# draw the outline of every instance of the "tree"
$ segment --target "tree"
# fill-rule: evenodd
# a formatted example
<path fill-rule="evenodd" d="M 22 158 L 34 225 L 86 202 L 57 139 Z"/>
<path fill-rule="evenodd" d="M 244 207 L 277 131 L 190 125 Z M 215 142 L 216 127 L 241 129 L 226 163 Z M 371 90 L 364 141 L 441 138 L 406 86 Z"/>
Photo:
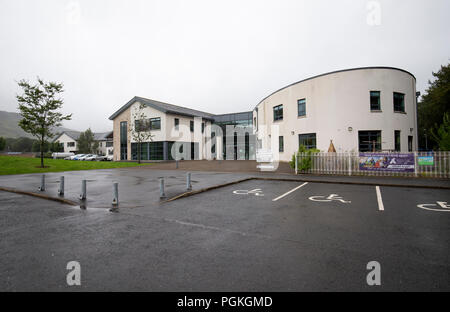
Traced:
<path fill-rule="evenodd" d="M 44 168 L 44 144 L 47 138 L 51 138 L 55 135 L 51 131 L 53 127 L 61 126 L 63 120 L 70 120 L 73 114 L 65 115 L 57 111 L 63 106 L 63 100 L 58 95 L 63 92 L 63 84 L 52 82 L 46 83 L 38 77 L 37 83 L 33 85 L 25 80 L 21 80 L 18 84 L 23 90 L 23 94 L 16 96 L 19 104 L 19 108 L 22 118 L 19 122 L 19 126 L 26 132 L 36 137 L 40 143 L 40 149 L 41 167 Z"/>
<path fill-rule="evenodd" d="M 6 145 L 6 140 L 2 137 L 0 137 L 0 151 L 3 151 L 5 149 Z"/>
<path fill-rule="evenodd" d="M 418 105 L 418 121 L 420 142 L 422 147 L 425 147 L 425 138 L 433 138 L 427 142 L 430 148 L 437 148 L 440 142 L 436 141 L 437 137 L 433 135 L 439 128 L 443 120 L 445 113 L 450 113 L 450 63 L 445 66 L 441 66 L 441 69 L 437 72 L 432 74 L 435 78 L 434 82 L 429 81 L 429 86 Z"/>
<path fill-rule="evenodd" d="M 142 143 L 148 141 L 152 141 L 153 136 L 150 132 L 151 128 L 151 123 L 149 119 L 147 119 L 144 109 L 146 106 L 140 102 L 138 109 L 134 111 L 132 120 L 134 120 L 134 124 L 132 123 L 129 129 L 131 135 L 133 139 L 137 145 L 137 159 L 139 164 L 141 161 L 141 147 Z"/>
<path fill-rule="evenodd" d="M 98 142 L 95 141 L 94 133 L 92 132 L 90 128 L 83 132 L 81 133 L 77 141 L 78 146 L 78 150 L 80 153 L 87 154 L 95 153 L 98 147 Z"/>
<path fill-rule="evenodd" d="M 439 149 L 442 151 L 450 151 L 450 115 L 449 113 L 445 113 L 442 124 L 440 126 L 437 130 L 432 132 L 432 136 L 436 142 L 438 142 Z"/>

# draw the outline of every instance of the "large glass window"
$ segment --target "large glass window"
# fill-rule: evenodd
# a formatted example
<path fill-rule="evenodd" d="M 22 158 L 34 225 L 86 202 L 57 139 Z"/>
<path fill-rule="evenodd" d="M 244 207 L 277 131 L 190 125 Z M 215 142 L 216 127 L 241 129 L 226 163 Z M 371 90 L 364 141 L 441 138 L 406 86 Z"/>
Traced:
<path fill-rule="evenodd" d="M 279 105 L 274 107 L 273 108 L 273 113 L 274 121 L 281 120 L 283 119 L 283 105 Z"/>
<path fill-rule="evenodd" d="M 315 149 L 317 148 L 316 141 L 316 133 L 310 133 L 306 134 L 299 134 L 299 146 L 303 145 L 304 146 L 308 149 Z"/>
<path fill-rule="evenodd" d="M 279 136 L 279 152 L 284 152 L 284 138 L 283 136 Z"/>
<path fill-rule="evenodd" d="M 395 147 L 395 151 L 400 152 L 401 148 L 401 141 L 400 141 L 401 139 L 400 132 L 401 134 L 400 130 L 395 130 L 394 133 Z"/>
<path fill-rule="evenodd" d="M 164 158 L 164 142 L 150 142 L 149 145 L 149 159 L 152 160 L 163 160 Z"/>
<path fill-rule="evenodd" d="M 360 131 L 358 132 L 359 144 L 359 151 L 362 152 L 372 152 L 381 151 L 382 147 L 381 140 L 381 131 L 379 130 L 375 130 L 371 131 Z"/>
<path fill-rule="evenodd" d="M 298 115 L 299 117 L 304 116 L 306 116 L 306 99 L 301 99 L 299 100 L 298 101 Z"/>
<path fill-rule="evenodd" d="M 120 159 L 123 160 L 127 160 L 127 137 L 128 135 L 127 122 L 125 121 L 121 122 L 120 123 Z"/>
<path fill-rule="evenodd" d="M 400 93 L 394 92 L 393 97 L 394 108 L 394 112 L 405 112 L 404 98 L 404 94 Z"/>
<path fill-rule="evenodd" d="M 381 91 L 370 91 L 370 107 L 371 111 L 380 111 L 381 109 L 380 92 Z"/>

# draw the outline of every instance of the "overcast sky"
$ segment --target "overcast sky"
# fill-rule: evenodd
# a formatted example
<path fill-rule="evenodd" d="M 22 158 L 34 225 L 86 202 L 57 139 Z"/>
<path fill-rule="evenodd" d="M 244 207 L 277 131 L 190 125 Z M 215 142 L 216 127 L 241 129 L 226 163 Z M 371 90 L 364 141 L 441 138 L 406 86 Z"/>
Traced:
<path fill-rule="evenodd" d="M 25 78 L 33 81 L 38 75 L 45 80 L 63 82 L 65 86 L 63 112 L 73 113 L 73 120 L 63 124 L 71 129 L 101 131 L 112 130 L 112 122 L 107 118 L 135 95 L 214 113 L 249 111 L 264 97 L 287 84 L 315 75 L 339 69 L 367 66 L 390 66 L 402 68 L 414 74 L 417 79 L 417 89 L 423 93 L 432 72 L 450 61 L 450 0 L 389 0 L 371 1 L 361 0 L 299 1 L 196 0 L 184 1 L 159 0 L 87 1 L 0 0 L 0 110 L 17 111 L 15 96 L 19 91 L 16 81 Z"/>

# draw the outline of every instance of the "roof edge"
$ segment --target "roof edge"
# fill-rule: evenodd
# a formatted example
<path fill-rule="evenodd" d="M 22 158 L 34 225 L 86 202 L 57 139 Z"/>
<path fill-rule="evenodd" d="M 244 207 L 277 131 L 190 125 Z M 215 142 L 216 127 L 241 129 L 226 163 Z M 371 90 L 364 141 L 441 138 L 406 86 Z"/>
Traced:
<path fill-rule="evenodd" d="M 394 67 L 384 66 L 370 66 L 368 67 L 360 67 L 345 69 L 333 71 L 313 76 L 296 82 L 292 83 L 273 92 L 259 101 L 257 105 L 253 108 L 253 111 L 265 100 L 276 93 L 292 86 L 303 82 L 324 76 L 338 73 L 342 72 L 359 70 L 372 69 L 385 69 L 396 70 L 401 71 L 410 75 L 416 80 L 416 77 L 411 73 L 403 69 Z"/>

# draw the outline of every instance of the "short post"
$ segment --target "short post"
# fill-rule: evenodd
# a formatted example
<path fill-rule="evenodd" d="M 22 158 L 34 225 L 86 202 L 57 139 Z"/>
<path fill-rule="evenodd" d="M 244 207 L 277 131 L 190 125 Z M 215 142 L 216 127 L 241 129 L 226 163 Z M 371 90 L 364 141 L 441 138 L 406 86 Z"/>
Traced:
<path fill-rule="evenodd" d="M 298 153 L 295 153 L 295 173 L 297 176 L 298 172 Z"/>
<path fill-rule="evenodd" d="M 191 173 L 189 172 L 187 173 L 186 182 L 186 189 L 187 191 L 191 191 L 192 190 L 191 177 Z"/>
<path fill-rule="evenodd" d="M 64 196 L 64 176 L 61 176 L 60 179 L 60 185 L 58 191 L 58 195 L 60 196 Z"/>
<path fill-rule="evenodd" d="M 41 178 L 41 184 L 39 188 L 37 189 L 40 191 L 45 191 L 45 175 L 42 175 Z"/>
<path fill-rule="evenodd" d="M 348 175 L 351 176 L 352 172 L 352 155 L 350 152 L 348 155 Z"/>
<path fill-rule="evenodd" d="M 117 207 L 119 203 L 119 199 L 118 186 L 118 182 L 114 182 L 113 185 L 113 196 L 112 205 L 113 207 Z"/>
<path fill-rule="evenodd" d="M 80 199 L 81 200 L 85 200 L 87 196 L 86 191 L 86 180 L 82 180 L 81 190 Z"/>
<path fill-rule="evenodd" d="M 164 190 L 164 178 L 160 178 L 160 199 L 162 199 L 166 197 Z"/>

